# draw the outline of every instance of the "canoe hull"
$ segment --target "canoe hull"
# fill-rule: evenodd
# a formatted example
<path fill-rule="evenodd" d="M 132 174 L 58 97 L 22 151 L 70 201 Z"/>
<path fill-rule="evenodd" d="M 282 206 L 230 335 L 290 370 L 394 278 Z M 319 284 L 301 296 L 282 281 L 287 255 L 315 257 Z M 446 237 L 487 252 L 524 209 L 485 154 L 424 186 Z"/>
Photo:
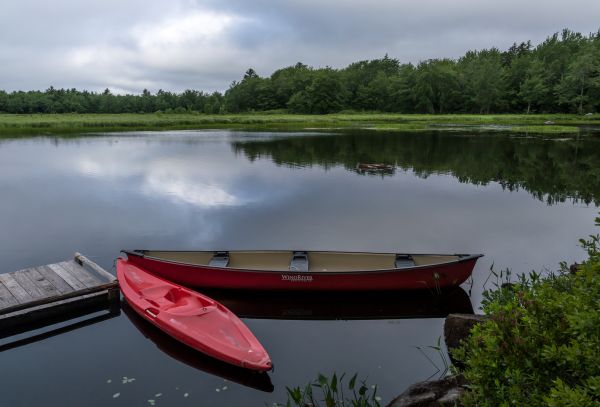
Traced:
<path fill-rule="evenodd" d="M 129 261 L 166 279 L 187 286 L 226 289 L 317 291 L 373 291 L 392 290 L 445 289 L 462 284 L 471 274 L 479 256 L 473 256 L 463 260 L 449 263 L 403 269 L 357 272 L 324 272 L 314 273 L 308 272 L 262 271 L 204 266 L 167 261 L 127 252 Z"/>
<path fill-rule="evenodd" d="M 222 361 L 245 368 L 258 371 L 269 371 L 272 367 L 270 358 L 262 346 L 241 320 L 221 304 L 205 296 L 153 275 L 143 268 L 129 261 L 119 258 L 117 262 L 117 275 L 121 290 L 127 302 L 136 313 L 169 335 L 190 347 Z"/>

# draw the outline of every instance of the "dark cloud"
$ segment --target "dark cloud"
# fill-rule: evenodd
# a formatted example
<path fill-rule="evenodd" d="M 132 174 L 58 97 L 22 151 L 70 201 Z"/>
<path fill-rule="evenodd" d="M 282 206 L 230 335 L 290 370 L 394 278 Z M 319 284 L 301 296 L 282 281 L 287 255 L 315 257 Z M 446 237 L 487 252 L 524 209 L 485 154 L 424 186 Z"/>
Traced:
<path fill-rule="evenodd" d="M 440 0 L 403 1 L 311 0 L 218 0 L 127 1 L 113 0 L 94 1 L 62 0 L 43 2 L 31 0 L 3 0 L 0 6 L 0 89 L 44 89 L 51 85 L 99 90 L 107 87 L 124 92 L 138 92 L 145 88 L 155 91 L 160 88 L 179 91 L 185 89 L 224 90 L 249 67 L 253 67 L 262 75 L 268 75 L 275 69 L 301 61 L 310 65 L 340 67 L 357 60 L 381 57 L 386 53 L 407 63 L 435 57 L 458 57 L 468 50 L 493 47 L 506 48 L 514 42 L 531 40 L 536 44 L 552 33 L 567 27 L 586 34 L 599 29 L 600 2 L 596 0 L 553 1 L 506 1 L 456 0 L 451 2 Z"/>

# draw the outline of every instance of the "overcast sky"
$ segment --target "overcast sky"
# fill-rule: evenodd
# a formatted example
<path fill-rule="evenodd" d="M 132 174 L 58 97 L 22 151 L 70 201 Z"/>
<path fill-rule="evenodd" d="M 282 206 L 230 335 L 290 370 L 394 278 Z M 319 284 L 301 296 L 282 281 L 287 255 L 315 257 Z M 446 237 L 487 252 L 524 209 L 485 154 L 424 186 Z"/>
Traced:
<path fill-rule="evenodd" d="M 387 53 L 403 62 L 413 62 L 436 57 L 459 58 L 466 50 L 496 47 L 505 49 L 515 42 L 531 40 L 535 45 L 554 32 L 567 27 L 586 34 L 600 29 L 600 0 L 347 0 L 0 0 L 0 89 L 11 90 L 45 89 L 49 86 L 95 90 L 110 89 L 117 92 L 140 92 L 144 87 L 154 92 L 160 89 L 179 91 L 189 88 L 209 91 L 226 89 L 233 80 L 238 80 L 247 68 L 252 67 L 262 76 L 267 76 L 277 69 L 300 61 L 312 66 L 342 67 L 354 61 L 381 57 Z"/>

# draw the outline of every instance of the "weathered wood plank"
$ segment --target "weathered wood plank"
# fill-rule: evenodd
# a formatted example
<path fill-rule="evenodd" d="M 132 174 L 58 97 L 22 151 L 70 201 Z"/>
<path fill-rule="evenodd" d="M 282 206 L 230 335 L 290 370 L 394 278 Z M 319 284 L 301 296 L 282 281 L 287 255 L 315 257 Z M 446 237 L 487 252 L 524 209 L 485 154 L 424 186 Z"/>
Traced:
<path fill-rule="evenodd" d="M 99 285 L 55 296 L 40 298 L 35 298 L 27 302 L 8 307 L 0 310 L 0 315 L 13 312 L 20 310 L 42 305 L 71 298 L 79 297 L 85 295 L 100 291 L 107 290 L 109 291 L 118 289 L 118 281 L 111 282 Z M 111 295 L 111 299 L 114 299 Z"/>
<path fill-rule="evenodd" d="M 10 306 L 18 304 L 18 302 L 8 289 L 4 284 L 0 282 L 0 309 Z"/>
<path fill-rule="evenodd" d="M 0 274 L 0 280 L 6 287 L 16 299 L 18 303 L 25 303 L 29 301 L 33 300 L 33 297 L 25 290 L 20 285 L 14 278 L 11 274 L 7 273 L 3 274 Z"/>
<path fill-rule="evenodd" d="M 35 269 L 43 276 L 52 283 L 55 288 L 62 294 L 70 292 L 75 289 L 71 286 L 62 278 L 57 274 L 48 266 L 40 266 Z"/>
<path fill-rule="evenodd" d="M 9 273 L 19 284 L 26 291 L 35 299 L 43 298 L 47 296 L 44 292 L 37 287 L 34 283 L 24 272 L 26 270 L 20 270 L 20 271 Z"/>
<path fill-rule="evenodd" d="M 66 262 L 57 263 L 66 270 L 73 276 L 83 283 L 88 288 L 96 286 L 102 284 L 100 280 L 90 274 L 78 264 L 74 261 L 70 261 Z"/>
<path fill-rule="evenodd" d="M 112 275 L 94 262 L 89 259 L 80 253 L 76 252 L 74 256 L 74 261 L 82 266 L 87 266 L 100 276 L 102 279 L 106 279 L 106 281 L 112 281 L 116 280 L 116 276 Z"/>
<path fill-rule="evenodd" d="M 63 268 L 58 264 L 51 264 L 47 266 L 69 284 L 74 290 L 79 290 L 87 288 L 83 283 L 73 276 L 72 276 L 70 272 Z"/>
<path fill-rule="evenodd" d="M 46 297 L 51 296 L 55 296 L 61 294 L 59 290 L 48 280 L 42 275 L 39 272 L 36 268 L 30 268 L 22 271 Z"/>

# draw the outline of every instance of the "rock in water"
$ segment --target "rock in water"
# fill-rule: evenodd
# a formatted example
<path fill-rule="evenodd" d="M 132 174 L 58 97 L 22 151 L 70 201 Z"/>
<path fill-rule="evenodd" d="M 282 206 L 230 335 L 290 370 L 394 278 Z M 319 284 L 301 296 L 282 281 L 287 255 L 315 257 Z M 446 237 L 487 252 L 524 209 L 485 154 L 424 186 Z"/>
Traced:
<path fill-rule="evenodd" d="M 426 381 L 417 383 L 409 387 L 406 391 L 389 403 L 387 407 L 423 407 L 446 406 L 454 406 L 458 404 L 459 397 L 465 390 L 465 382 L 463 376 L 451 376 L 435 381 Z"/>
<path fill-rule="evenodd" d="M 487 317 L 483 315 L 465 314 L 451 314 L 447 316 L 444 325 L 444 339 L 452 362 L 456 367 L 460 367 L 463 365 L 458 361 L 452 357 L 452 351 L 458 347 L 462 341 L 469 337 L 471 329 L 477 324 L 485 321 Z"/>
<path fill-rule="evenodd" d="M 457 348 L 460 344 L 461 341 L 469 337 L 471 329 L 477 324 L 486 320 L 487 316 L 483 315 L 467 314 L 449 314 L 446 319 L 444 325 L 444 337 L 446 345 L 449 350 Z"/>

